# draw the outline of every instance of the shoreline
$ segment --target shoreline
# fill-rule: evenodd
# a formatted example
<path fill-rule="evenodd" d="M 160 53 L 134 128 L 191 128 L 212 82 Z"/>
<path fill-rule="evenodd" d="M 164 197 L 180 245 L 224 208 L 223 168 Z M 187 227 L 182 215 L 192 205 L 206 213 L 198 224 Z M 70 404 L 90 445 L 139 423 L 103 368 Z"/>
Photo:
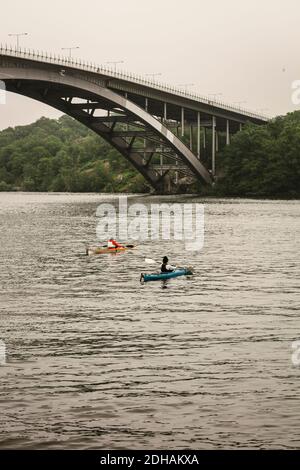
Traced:
<path fill-rule="evenodd" d="M 80 195 L 97 195 L 101 196 L 105 195 L 109 196 L 114 195 L 120 195 L 150 197 L 179 197 L 181 196 L 193 198 L 198 197 L 202 198 L 215 200 L 216 199 L 237 200 L 241 199 L 245 200 L 262 201 L 300 201 L 300 193 L 298 197 L 281 195 L 275 196 L 265 196 L 255 195 L 251 196 L 247 195 L 230 195 L 214 194 L 216 195 L 201 193 L 189 193 L 167 194 L 145 193 L 123 192 L 125 191 L 117 192 L 81 192 L 61 191 L 63 192 L 55 191 L 28 191 L 20 189 L 21 190 L 12 190 L 0 191 L 0 197 L 2 193 L 3 194 L 30 194 L 69 195 L 75 194 Z"/>

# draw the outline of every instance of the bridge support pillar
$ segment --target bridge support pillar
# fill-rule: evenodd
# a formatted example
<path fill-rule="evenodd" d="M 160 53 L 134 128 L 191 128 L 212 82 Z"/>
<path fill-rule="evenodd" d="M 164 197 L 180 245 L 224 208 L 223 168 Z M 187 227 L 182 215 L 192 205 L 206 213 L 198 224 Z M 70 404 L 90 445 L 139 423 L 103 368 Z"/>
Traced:
<path fill-rule="evenodd" d="M 168 121 L 167 120 L 167 104 L 165 101 L 164 106 L 164 122 Z"/>
<path fill-rule="evenodd" d="M 227 118 L 226 125 L 226 145 L 230 145 L 230 123 L 228 119 Z"/>
<path fill-rule="evenodd" d="M 212 175 L 215 176 L 216 164 L 216 119 L 215 115 L 212 119 Z"/>
<path fill-rule="evenodd" d="M 184 109 L 182 106 L 181 111 L 181 136 L 184 137 L 184 130 L 185 132 L 184 126 L 184 122 L 185 116 Z"/>
<path fill-rule="evenodd" d="M 201 140 L 200 142 L 201 136 L 201 116 L 199 111 L 197 114 L 197 154 L 199 161 L 200 159 L 200 152 Z"/>

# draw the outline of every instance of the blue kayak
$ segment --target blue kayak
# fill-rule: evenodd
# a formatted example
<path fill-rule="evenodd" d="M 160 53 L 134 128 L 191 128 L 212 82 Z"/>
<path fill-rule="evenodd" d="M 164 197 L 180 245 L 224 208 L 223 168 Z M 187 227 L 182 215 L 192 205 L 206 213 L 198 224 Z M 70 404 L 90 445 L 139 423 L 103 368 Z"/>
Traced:
<path fill-rule="evenodd" d="M 194 274 L 188 269 L 178 269 L 174 271 L 167 273 L 163 273 L 145 274 L 141 274 L 141 282 L 157 281 L 162 280 L 167 280 L 173 278 L 175 278 L 181 276 L 186 276 Z"/>

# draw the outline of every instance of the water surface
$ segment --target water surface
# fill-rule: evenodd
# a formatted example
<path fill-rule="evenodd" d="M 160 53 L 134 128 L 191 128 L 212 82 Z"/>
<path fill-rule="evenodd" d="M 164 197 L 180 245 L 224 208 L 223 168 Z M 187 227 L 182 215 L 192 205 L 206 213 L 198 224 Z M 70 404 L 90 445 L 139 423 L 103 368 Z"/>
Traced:
<path fill-rule="evenodd" d="M 185 251 L 181 242 L 146 242 L 136 250 L 124 254 L 95 257 L 84 257 L 85 244 L 96 241 L 96 209 L 99 203 L 112 201 L 115 196 L 67 194 L 42 194 L 0 193 L 0 276 L 1 292 L 0 315 L 0 338 L 6 342 L 8 363 L 0 368 L 0 448 L 156 449 L 279 448 L 300 448 L 300 406 L 299 391 L 300 369 L 291 363 L 291 342 L 300 339 L 299 303 L 300 221 L 299 201 L 193 200 L 205 203 L 205 248 L 195 255 Z M 140 271 L 154 269 L 143 262 L 145 257 L 159 259 L 166 253 L 175 264 L 196 266 L 196 275 L 191 279 L 178 279 L 169 283 L 168 289 L 162 290 L 160 283 L 139 285 Z M 140 197 L 132 200 L 148 204 L 167 201 L 186 202 L 194 199 Z"/>

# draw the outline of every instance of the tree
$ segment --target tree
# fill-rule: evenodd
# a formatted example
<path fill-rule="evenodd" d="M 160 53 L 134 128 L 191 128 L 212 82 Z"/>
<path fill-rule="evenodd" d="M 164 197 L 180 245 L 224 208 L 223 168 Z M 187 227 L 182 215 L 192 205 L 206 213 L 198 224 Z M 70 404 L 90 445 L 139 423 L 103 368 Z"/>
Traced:
<path fill-rule="evenodd" d="M 251 124 L 246 125 L 244 129 L 233 137 L 231 145 L 225 148 L 221 154 L 219 160 L 221 167 L 222 178 L 217 183 L 216 190 L 220 195 L 239 196 L 276 197 L 299 197 L 300 193 L 300 112 L 295 112 L 283 117 L 279 117 L 262 126 Z"/>

